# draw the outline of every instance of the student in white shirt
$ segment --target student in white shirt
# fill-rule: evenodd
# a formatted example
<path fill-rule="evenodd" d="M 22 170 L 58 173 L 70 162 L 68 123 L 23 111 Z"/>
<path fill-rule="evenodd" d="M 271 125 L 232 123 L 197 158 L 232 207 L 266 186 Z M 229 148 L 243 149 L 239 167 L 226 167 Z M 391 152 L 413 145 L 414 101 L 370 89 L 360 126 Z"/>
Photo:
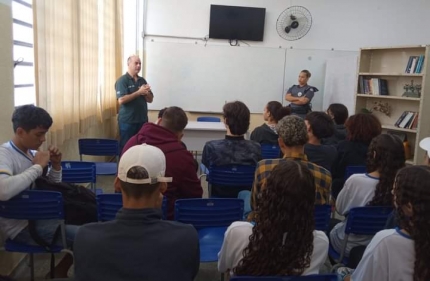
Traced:
<path fill-rule="evenodd" d="M 368 246 L 361 261 L 355 271 L 353 271 L 352 276 L 348 275 L 352 270 L 348 270 L 344 268 L 339 269 L 341 280 L 366 281 L 374 280 L 383 281 L 425 281 L 430 280 L 430 242 L 430 167 L 426 166 L 411 166 L 401 169 L 397 175 L 393 189 L 394 201 L 400 224 L 399 228 L 381 231 L 377 233 Z"/>
<path fill-rule="evenodd" d="M 273 170 L 267 181 L 266 189 L 261 193 L 262 198 L 258 214 L 255 218 L 255 225 L 248 222 L 235 222 L 227 229 L 221 250 L 218 255 L 218 270 L 223 273 L 229 273 L 235 275 L 266 276 L 285 275 L 301 275 L 318 274 L 321 266 L 325 261 L 328 253 L 328 239 L 323 231 L 316 231 L 314 225 L 315 184 L 313 175 L 305 165 L 297 161 L 288 160 L 278 164 Z"/>
<path fill-rule="evenodd" d="M 62 153 L 55 147 L 50 146 L 48 151 L 36 151 L 46 140 L 45 136 L 52 124 L 52 119 L 48 113 L 43 109 L 32 105 L 24 105 L 15 110 L 12 117 L 13 129 L 15 133 L 11 141 L 5 143 L 0 146 L 0 201 L 7 201 L 25 190 L 33 186 L 35 180 L 42 175 L 50 160 L 52 167 L 48 174 L 49 179 L 56 182 L 60 182 L 62 177 L 61 166 Z M 38 245 L 32 238 L 29 231 L 27 221 L 0 218 L 0 232 L 6 239 L 9 238 L 19 243 Z M 35 227 L 37 232 L 41 238 L 50 243 L 54 239 L 54 234 L 59 224 L 58 220 L 42 220 L 35 222 Z M 58 264 L 55 270 L 56 277 L 67 277 L 67 272 L 73 261 L 72 255 L 66 255 L 64 259 Z M 72 244 L 78 226 L 66 225 L 66 237 L 68 244 Z"/>
<path fill-rule="evenodd" d="M 399 138 L 390 134 L 381 134 L 373 139 L 368 149 L 367 164 L 367 170 L 371 172 L 367 174 L 356 174 L 351 176 L 346 182 L 344 187 L 337 197 L 336 204 L 336 211 L 340 214 L 347 217 L 350 209 L 357 207 L 362 207 L 367 205 L 378 206 L 392 206 L 392 196 L 391 191 L 397 171 L 405 165 L 405 159 L 404 146 Z M 343 240 L 345 237 L 344 231 L 346 226 L 347 218 L 335 226 L 330 233 L 330 242 L 334 249 L 339 253 L 341 252 Z M 363 235 L 350 235 L 348 241 L 346 249 L 347 258 L 351 249 L 356 246 L 366 246 L 370 241 L 372 237 Z"/>

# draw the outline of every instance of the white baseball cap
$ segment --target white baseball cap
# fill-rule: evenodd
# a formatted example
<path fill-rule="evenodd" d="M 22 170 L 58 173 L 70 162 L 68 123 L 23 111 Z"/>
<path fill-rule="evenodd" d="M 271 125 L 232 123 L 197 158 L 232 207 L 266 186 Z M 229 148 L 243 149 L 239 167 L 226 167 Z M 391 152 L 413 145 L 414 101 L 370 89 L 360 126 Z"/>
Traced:
<path fill-rule="evenodd" d="M 157 147 L 145 144 L 141 144 L 132 147 L 125 152 L 121 157 L 119 162 L 118 173 L 118 177 L 121 181 L 130 183 L 135 184 L 154 184 L 160 182 L 172 182 L 172 177 L 165 177 L 166 161 L 164 153 Z M 145 168 L 148 173 L 149 177 L 145 179 L 134 179 L 127 177 L 127 174 L 130 169 L 137 166 Z"/>
<path fill-rule="evenodd" d="M 427 151 L 430 155 L 430 137 L 429 137 L 422 139 L 419 144 L 419 145 L 422 149 Z"/>

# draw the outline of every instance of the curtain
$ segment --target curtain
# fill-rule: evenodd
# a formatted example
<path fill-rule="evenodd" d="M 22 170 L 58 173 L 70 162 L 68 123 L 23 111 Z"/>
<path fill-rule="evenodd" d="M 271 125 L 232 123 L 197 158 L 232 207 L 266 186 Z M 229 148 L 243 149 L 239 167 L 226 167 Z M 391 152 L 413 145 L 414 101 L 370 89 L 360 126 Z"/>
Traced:
<path fill-rule="evenodd" d="M 48 137 L 51 143 L 58 146 L 62 145 L 66 140 L 77 137 L 93 126 L 98 125 L 116 114 L 116 99 L 114 89 L 115 79 L 121 75 L 122 41 L 122 0 L 33 0 L 35 45 L 36 92 L 38 105 L 46 109 L 51 115 L 54 122 L 49 132 Z"/>

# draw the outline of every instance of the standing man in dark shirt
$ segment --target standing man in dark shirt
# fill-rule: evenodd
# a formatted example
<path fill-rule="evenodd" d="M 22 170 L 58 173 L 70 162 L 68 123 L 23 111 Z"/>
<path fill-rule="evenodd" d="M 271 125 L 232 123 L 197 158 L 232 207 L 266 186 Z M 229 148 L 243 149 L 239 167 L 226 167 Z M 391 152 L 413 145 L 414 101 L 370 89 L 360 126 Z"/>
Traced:
<path fill-rule="evenodd" d="M 294 85 L 288 89 L 285 99 L 290 102 L 290 106 L 291 108 L 292 114 L 297 115 L 303 118 L 311 111 L 311 101 L 314 97 L 314 93 L 319 90 L 315 87 L 311 86 L 307 84 L 308 81 L 312 74 L 307 70 L 302 70 L 299 75 L 298 81 L 299 85 Z"/>
<path fill-rule="evenodd" d="M 120 152 L 122 149 L 129 139 L 138 132 L 144 123 L 148 122 L 148 111 L 147 104 L 152 102 L 154 96 L 146 80 L 138 75 L 141 69 L 141 61 L 139 57 L 134 55 L 129 57 L 127 61 L 128 69 L 127 73 L 120 77 L 115 84 L 116 94 L 118 102 L 120 106 L 119 110 L 118 119 L 120 139 Z"/>

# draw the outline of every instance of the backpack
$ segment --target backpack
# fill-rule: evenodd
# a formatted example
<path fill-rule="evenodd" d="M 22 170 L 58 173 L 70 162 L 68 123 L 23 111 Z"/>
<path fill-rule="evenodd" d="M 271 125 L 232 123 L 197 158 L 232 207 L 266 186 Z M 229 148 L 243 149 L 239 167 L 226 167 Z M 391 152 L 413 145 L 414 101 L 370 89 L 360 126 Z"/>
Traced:
<path fill-rule="evenodd" d="M 64 204 L 65 224 L 76 225 L 82 225 L 84 224 L 98 221 L 97 216 L 96 196 L 92 191 L 82 186 L 63 182 L 54 182 L 45 177 L 41 177 L 35 180 L 36 191 L 37 190 L 56 191 L 62 193 Z"/>

